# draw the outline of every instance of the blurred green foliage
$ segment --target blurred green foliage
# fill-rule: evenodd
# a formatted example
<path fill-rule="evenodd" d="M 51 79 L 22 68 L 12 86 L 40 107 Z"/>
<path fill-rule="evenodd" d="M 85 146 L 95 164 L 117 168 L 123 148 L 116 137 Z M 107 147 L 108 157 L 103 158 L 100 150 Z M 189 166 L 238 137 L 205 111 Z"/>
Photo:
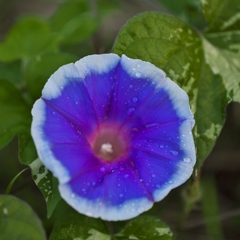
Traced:
<path fill-rule="evenodd" d="M 52 16 L 48 19 L 33 15 L 20 17 L 7 33 L 6 37 L 0 44 L 0 148 L 6 146 L 14 137 L 18 136 L 19 145 L 18 149 L 20 162 L 31 167 L 33 179 L 41 191 L 45 199 L 47 207 L 47 215 L 55 222 L 50 239 L 116 239 L 173 239 L 173 235 L 170 229 L 156 217 L 142 216 L 131 221 L 117 232 L 109 234 L 109 230 L 104 221 L 83 216 L 71 209 L 59 211 L 58 205 L 62 203 L 58 190 L 58 182 L 52 175 L 41 163 L 37 155 L 30 132 L 32 104 L 41 96 L 42 88 L 51 74 L 64 64 L 75 61 L 87 54 L 91 54 L 95 52 L 93 41 L 96 37 L 103 21 L 108 15 L 119 9 L 120 1 L 96 0 L 92 1 L 82 0 L 64 0 L 59 6 Z M 120 30 L 113 47 L 113 52 L 148 61 L 161 68 L 188 93 L 191 105 L 196 121 L 194 132 L 198 161 L 195 169 L 197 174 L 202 164 L 213 147 L 225 121 L 225 109 L 228 102 L 233 101 L 240 101 L 240 51 L 240 0 L 234 0 L 158 0 L 162 7 L 173 16 L 154 12 L 145 13 L 134 17 Z M 45 239 L 45 234 L 38 219 L 29 207 L 16 198 L 9 196 L 0 196 L 0 230 L 3 226 L 6 231 L 0 233 L 0 239 L 17 239 L 16 235 L 29 234 L 25 239 Z M 190 185 L 190 189 L 185 197 L 185 209 L 189 213 L 193 207 L 195 202 L 202 198 L 202 211 L 205 219 L 216 219 L 211 222 L 206 221 L 207 232 L 211 238 L 224 239 L 218 215 L 216 187 L 212 178 L 203 179 L 197 178 L 201 183 L 201 195 L 197 181 Z M 27 232 L 25 227 L 20 232 L 21 226 L 24 222 L 30 226 Z M 4 1 L 0 0 L 0 12 Z M 10 225 L 5 225 L 8 220 Z M 58 211 L 54 212 L 56 206 Z"/>

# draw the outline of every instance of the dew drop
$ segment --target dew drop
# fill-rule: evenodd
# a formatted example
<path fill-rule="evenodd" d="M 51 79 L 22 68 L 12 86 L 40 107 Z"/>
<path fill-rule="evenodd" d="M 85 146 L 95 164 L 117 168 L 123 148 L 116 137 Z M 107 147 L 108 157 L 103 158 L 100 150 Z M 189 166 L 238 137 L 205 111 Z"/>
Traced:
<path fill-rule="evenodd" d="M 169 151 L 171 152 L 173 156 L 177 156 L 178 155 L 178 151 L 173 150 Z"/>
<path fill-rule="evenodd" d="M 157 176 L 154 174 L 152 174 L 152 177 L 155 178 Z"/>
<path fill-rule="evenodd" d="M 122 167 L 120 167 L 120 170 L 123 171 L 125 169 Z"/>
<path fill-rule="evenodd" d="M 129 177 L 128 173 L 127 175 L 126 173 L 124 176 L 125 179 Z"/>
<path fill-rule="evenodd" d="M 170 180 L 169 179 L 169 184 L 172 184 L 174 182 Z"/>
<path fill-rule="evenodd" d="M 182 137 L 186 137 L 186 135 L 184 134 L 182 134 Z"/>
<path fill-rule="evenodd" d="M 94 182 L 92 182 L 92 185 L 95 186 L 97 184 Z"/>
<path fill-rule="evenodd" d="M 133 71 L 136 71 L 136 68 L 132 68 Z"/>
<path fill-rule="evenodd" d="M 131 107 L 130 109 L 129 107 L 127 114 L 128 112 L 128 116 L 129 115 L 135 111 L 135 108 Z"/>
<path fill-rule="evenodd" d="M 138 99 L 137 97 L 133 97 L 132 100 L 134 103 L 137 103 Z"/>
<path fill-rule="evenodd" d="M 141 77 L 141 73 L 137 72 L 136 71 L 135 75 L 137 78 Z"/>
<path fill-rule="evenodd" d="M 119 194 L 119 197 L 122 198 L 123 196 L 123 194 Z"/>
<path fill-rule="evenodd" d="M 71 194 L 71 198 L 75 198 L 75 194 Z"/>
<path fill-rule="evenodd" d="M 100 170 L 101 172 L 105 172 L 106 171 L 104 167 L 101 167 Z"/>
<path fill-rule="evenodd" d="M 191 159 L 189 158 L 184 158 L 183 161 L 187 163 L 191 162 Z"/>
<path fill-rule="evenodd" d="M 164 147 L 164 145 L 160 145 L 160 148 L 163 149 Z"/>
<path fill-rule="evenodd" d="M 138 64 L 137 63 L 137 67 L 140 67 L 142 65 Z"/>
<path fill-rule="evenodd" d="M 75 104 L 78 105 L 78 101 L 76 101 Z"/>

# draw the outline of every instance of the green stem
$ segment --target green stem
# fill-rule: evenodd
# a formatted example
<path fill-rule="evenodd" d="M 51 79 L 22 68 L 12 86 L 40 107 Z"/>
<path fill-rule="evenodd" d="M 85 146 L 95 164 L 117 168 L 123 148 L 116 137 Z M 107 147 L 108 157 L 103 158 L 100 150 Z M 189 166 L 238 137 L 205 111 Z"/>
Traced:
<path fill-rule="evenodd" d="M 6 195 L 8 195 L 11 190 L 13 185 L 16 180 L 22 173 L 28 169 L 30 168 L 26 168 L 24 169 L 20 172 L 12 179 L 7 188 L 5 192 Z"/>

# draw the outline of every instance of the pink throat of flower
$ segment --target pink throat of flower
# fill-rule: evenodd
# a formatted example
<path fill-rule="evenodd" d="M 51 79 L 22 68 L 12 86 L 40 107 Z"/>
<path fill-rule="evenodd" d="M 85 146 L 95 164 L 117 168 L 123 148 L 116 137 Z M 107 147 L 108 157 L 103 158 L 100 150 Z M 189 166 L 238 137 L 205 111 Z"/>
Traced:
<path fill-rule="evenodd" d="M 128 146 L 128 139 L 125 133 L 116 126 L 112 125 L 101 125 L 97 130 L 92 136 L 89 141 L 92 148 L 96 156 L 107 162 L 112 162 L 117 160 L 121 157 L 126 155 L 127 154 Z"/>

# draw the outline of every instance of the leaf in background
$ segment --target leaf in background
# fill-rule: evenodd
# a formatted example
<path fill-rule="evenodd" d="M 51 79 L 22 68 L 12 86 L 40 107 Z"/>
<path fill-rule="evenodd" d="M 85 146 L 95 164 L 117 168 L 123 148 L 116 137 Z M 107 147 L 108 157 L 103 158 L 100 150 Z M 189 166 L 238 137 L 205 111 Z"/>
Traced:
<path fill-rule="evenodd" d="M 203 12 L 206 20 L 208 24 L 208 32 L 217 32 L 229 30 L 229 29 L 234 30 L 239 30 L 240 16 L 240 4 L 239 0 L 201 0 Z"/>
<path fill-rule="evenodd" d="M 92 218 L 80 214 L 71 208 L 70 207 L 67 211 L 62 214 L 62 215 L 55 223 L 51 234 L 49 240 L 67 240 L 71 239 L 92 240 L 110 240 L 111 238 L 109 234 L 108 233 L 106 225 L 104 221 L 100 219 Z"/>
<path fill-rule="evenodd" d="M 138 58 L 152 63 L 158 67 L 164 70 L 171 79 L 178 83 L 181 87 L 187 91 L 190 97 L 192 111 L 196 112 L 196 104 L 198 80 L 200 76 L 202 57 L 202 50 L 200 38 L 198 36 L 188 25 L 174 17 L 168 15 L 157 13 L 145 13 L 132 18 L 121 30 L 114 44 L 113 51 L 119 55 L 124 54 L 132 58 Z"/>
<path fill-rule="evenodd" d="M 22 85 L 21 72 L 21 63 L 20 61 L 17 61 L 9 63 L 4 63 L 0 62 L 0 78 L 6 80 L 7 80 L 13 83 L 16 87 L 20 87 Z"/>
<path fill-rule="evenodd" d="M 206 40 L 203 39 L 203 44 L 205 55 L 206 62 L 210 67 L 212 71 L 215 75 L 220 75 L 222 78 L 223 83 L 227 90 L 229 99 L 240 102 L 240 82 L 239 78 L 240 74 L 240 53 L 236 53 L 231 51 L 226 50 L 217 48 Z M 240 41 L 239 43 L 239 50 L 240 48 Z"/>
<path fill-rule="evenodd" d="M 35 183 L 41 191 L 45 199 L 47 206 L 47 217 L 50 218 L 55 208 L 59 201 L 60 201 L 61 197 L 58 190 L 58 181 L 52 174 L 52 173 L 47 170 L 40 160 L 41 159 L 37 159 L 29 165 L 32 171 L 32 176 L 34 180 Z"/>
<path fill-rule="evenodd" d="M 79 43 L 87 39 L 93 35 L 96 31 L 99 25 L 99 20 L 90 13 L 90 9 L 88 1 L 84 0 L 79 0 L 77 1 L 71 1 L 63 3 L 52 17 L 50 20 L 50 23 L 52 31 L 59 34 L 61 43 L 64 44 L 70 44 Z"/>
<path fill-rule="evenodd" d="M 27 239 L 42 240 L 46 239 L 45 233 L 41 223 L 37 216 L 30 207 L 30 206 L 21 200 L 13 196 L 5 195 L 0 195 L 0 239 L 3 240 Z"/>
<path fill-rule="evenodd" d="M 23 59 L 27 60 L 43 52 L 51 51 L 57 50 L 57 45 L 58 39 L 50 31 L 49 26 L 46 21 L 40 18 L 32 17 L 26 17 L 21 19 L 12 27 L 4 41 L 0 43 L 0 61 L 6 62 L 11 61 L 18 59 Z"/>
<path fill-rule="evenodd" d="M 226 113 L 225 109 L 229 100 L 226 89 L 223 84 L 223 81 L 221 77 L 213 74 L 209 66 L 205 63 L 202 64 L 201 75 L 199 80 L 198 93 L 198 97 L 197 99 L 195 116 L 196 126 L 194 129 L 195 141 L 197 147 L 197 151 L 198 161 L 196 166 L 197 170 L 201 165 L 203 161 L 214 146 L 217 137 L 218 137 L 224 123 Z"/>
<path fill-rule="evenodd" d="M 31 120 L 30 109 L 25 102 L 21 95 L 21 92 L 16 88 L 15 88 L 13 84 L 9 82 L 4 80 L 0 80 L 0 107 L 1 111 L 0 124 L 0 148 L 4 146 L 16 135 L 25 131 L 29 128 Z"/>
<path fill-rule="evenodd" d="M 211 238 L 212 239 L 216 239 L 220 240 L 224 239 L 222 229 L 221 222 L 219 218 L 218 203 L 216 188 L 216 186 L 213 178 L 209 176 L 202 179 L 202 185 L 201 183 L 202 193 L 202 197 L 201 202 L 203 214 L 204 219 L 208 234 Z"/>
<path fill-rule="evenodd" d="M 202 29 L 205 27 L 206 23 L 203 16 L 201 9 L 200 2 L 199 0 L 180 0 L 182 1 L 176 0 L 170 0 L 172 1 L 166 0 L 158 0 L 161 5 L 169 11 L 174 14 L 174 16 L 178 17 L 189 24 L 198 28 L 198 29 Z"/>
<path fill-rule="evenodd" d="M 176 18 L 167 15 L 155 13 L 147 13 L 135 17 L 126 24 L 120 32 L 113 47 L 113 51 L 119 55 L 124 54 L 133 58 L 138 58 L 150 62 L 164 70 L 169 77 L 183 88 L 189 94 L 191 108 L 195 116 L 196 123 L 193 131 L 196 145 L 197 155 L 197 163 L 195 168 L 198 169 L 213 147 L 223 125 L 225 117 L 225 110 L 227 103 L 232 99 L 239 102 L 240 96 L 239 80 L 240 70 L 240 54 L 235 52 L 217 48 L 205 39 L 200 37 L 188 26 Z M 240 44 L 234 43 L 235 48 L 240 49 Z M 211 39 L 215 38 L 212 34 Z"/>
<path fill-rule="evenodd" d="M 173 234 L 168 226 L 165 224 L 159 219 L 155 217 L 151 216 L 140 216 L 130 221 L 120 232 L 115 235 L 116 239 L 120 240 L 131 239 L 146 240 L 144 239 L 153 240 L 173 240 Z"/>
<path fill-rule="evenodd" d="M 18 151 L 19 161 L 23 164 L 28 165 L 32 163 L 38 156 L 37 155 L 36 149 L 32 138 L 29 130 L 25 132 L 20 134 L 19 136 Z M 29 127 L 30 129 L 30 126 Z"/>
<path fill-rule="evenodd" d="M 145 13 L 131 19 L 123 28 L 118 35 L 112 51 L 120 55 L 125 54 L 130 57 L 134 58 L 138 58 L 152 63 L 165 71 L 168 76 L 182 87 L 189 94 L 191 108 L 194 114 L 197 110 L 197 103 L 200 104 L 202 99 L 198 99 L 198 86 L 205 84 L 205 79 L 203 77 L 201 83 L 198 82 L 201 77 L 201 70 L 203 57 L 201 41 L 197 34 L 187 25 L 176 18 L 167 15 L 156 13 Z M 198 157 L 198 167 L 200 165 L 210 150 L 212 146 L 209 146 L 208 149 L 201 149 L 197 144 L 197 152 L 201 152 L 201 158 Z M 203 119 L 199 118 L 200 123 L 196 118 L 196 130 Z M 195 134 L 195 139 L 199 135 Z"/>
<path fill-rule="evenodd" d="M 61 66 L 68 63 L 77 61 L 79 59 L 75 56 L 70 54 L 62 53 L 46 53 L 36 58 L 29 62 L 29 63 L 26 67 L 24 74 L 25 80 L 26 78 L 27 86 L 28 90 L 33 99 L 35 100 L 41 97 L 41 93 L 44 86 L 47 81 L 52 74 Z"/>
<path fill-rule="evenodd" d="M 101 18 L 107 17 L 106 16 L 114 11 L 119 9 L 119 1 L 117 0 L 110 0 L 112 1 L 106 0 L 97 0 L 96 3 L 97 4 L 96 8 L 98 8 L 95 10 L 99 11 L 98 13 L 100 17 Z"/>

